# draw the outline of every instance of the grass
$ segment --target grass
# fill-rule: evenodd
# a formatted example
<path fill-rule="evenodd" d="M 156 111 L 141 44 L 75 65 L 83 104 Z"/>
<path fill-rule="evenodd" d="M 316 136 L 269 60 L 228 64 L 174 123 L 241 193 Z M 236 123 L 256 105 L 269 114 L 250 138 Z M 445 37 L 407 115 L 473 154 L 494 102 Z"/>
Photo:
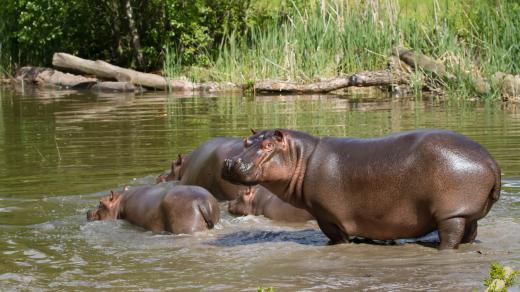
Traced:
<path fill-rule="evenodd" d="M 353 0 L 310 0 L 301 8 L 291 1 L 286 2 L 293 5 L 288 14 L 283 14 L 266 26 L 250 28 L 245 36 L 230 32 L 216 52 L 207 52 L 212 63 L 204 70 L 194 70 L 189 67 L 182 67 L 171 51 L 166 51 L 165 72 L 169 74 L 185 74 L 192 80 L 211 79 L 217 81 L 228 81 L 243 84 L 263 79 L 279 79 L 304 82 L 321 77 L 330 77 L 360 71 L 385 68 L 392 46 L 401 45 L 422 52 L 444 62 L 450 72 L 456 76 L 455 81 L 443 85 L 452 96 L 463 98 L 477 95 L 471 76 L 480 76 L 488 78 L 497 71 L 520 73 L 520 17 L 520 4 L 514 1 L 496 1 L 400 0 L 365 1 Z M 498 96 L 492 91 L 485 98 L 492 98 Z M 414 76 L 418 81 L 426 76 Z"/>

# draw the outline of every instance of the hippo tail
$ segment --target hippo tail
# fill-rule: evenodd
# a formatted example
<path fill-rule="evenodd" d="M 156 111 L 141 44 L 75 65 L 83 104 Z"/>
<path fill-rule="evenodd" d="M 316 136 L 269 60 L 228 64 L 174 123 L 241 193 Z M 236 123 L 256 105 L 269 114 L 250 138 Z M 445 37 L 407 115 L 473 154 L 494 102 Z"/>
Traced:
<path fill-rule="evenodd" d="M 495 183 L 490 193 L 490 198 L 493 203 L 495 203 L 500 198 L 501 186 L 501 171 L 499 166 L 495 163 L 492 164 L 492 169 L 494 173 L 495 179 Z"/>
<path fill-rule="evenodd" d="M 212 211 L 211 205 L 209 202 L 205 201 L 201 202 L 199 202 L 198 205 L 199 210 L 205 221 L 207 225 L 208 229 L 212 229 L 216 223 L 213 219 L 211 215 Z"/>

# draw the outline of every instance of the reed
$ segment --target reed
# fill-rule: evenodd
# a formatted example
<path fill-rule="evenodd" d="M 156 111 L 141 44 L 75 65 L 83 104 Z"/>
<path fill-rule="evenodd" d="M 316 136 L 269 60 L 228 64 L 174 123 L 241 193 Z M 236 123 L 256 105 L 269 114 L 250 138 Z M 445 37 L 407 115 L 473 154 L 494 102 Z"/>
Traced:
<path fill-rule="evenodd" d="M 433 0 L 429 1 L 407 0 L 361 1 L 311 0 L 302 8 L 292 2 L 292 8 L 263 27 L 251 26 L 245 36 L 230 32 L 215 52 L 211 53 L 207 74 L 216 81 L 228 81 L 245 84 L 262 79 L 280 79 L 298 81 L 309 81 L 318 78 L 336 76 L 360 71 L 384 68 L 392 47 L 396 45 L 402 45 L 442 60 L 456 77 L 454 82 L 442 85 L 451 95 L 461 97 L 476 95 L 470 76 L 480 76 L 488 78 L 497 71 L 520 73 L 520 5 L 513 1 L 447 1 Z M 195 80 L 199 79 L 198 74 L 184 68 L 183 72 Z M 485 97 L 496 97 L 493 90 Z M 416 80 L 429 77 L 415 76 Z"/>

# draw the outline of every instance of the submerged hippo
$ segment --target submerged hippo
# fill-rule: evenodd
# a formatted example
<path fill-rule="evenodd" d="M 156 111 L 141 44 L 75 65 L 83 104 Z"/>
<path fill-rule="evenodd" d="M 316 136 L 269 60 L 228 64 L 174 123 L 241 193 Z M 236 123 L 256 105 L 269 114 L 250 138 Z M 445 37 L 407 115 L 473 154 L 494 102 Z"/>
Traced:
<path fill-rule="evenodd" d="M 180 155 L 179 153 L 177 160 L 172 161 L 171 164 L 171 168 L 169 172 L 165 172 L 161 174 L 156 177 L 156 183 L 166 182 L 169 181 L 176 180 L 180 180 L 181 176 L 181 169 L 186 160 L 186 156 Z"/>
<path fill-rule="evenodd" d="M 477 221 L 485 216 L 493 204 L 500 198 L 501 174 L 498 164 L 481 145 L 460 134 L 441 130 L 420 130 L 397 133 L 384 137 L 371 139 L 316 137 L 297 131 L 278 129 L 259 132 L 247 140 L 246 149 L 241 153 L 224 161 L 223 177 L 232 182 L 247 185 L 261 184 L 285 201 L 309 211 L 316 219 L 321 229 L 332 243 L 348 242 L 351 236 L 380 240 L 420 237 L 438 228 L 441 249 L 457 248 L 459 244 L 472 242 L 477 234 Z"/>
<path fill-rule="evenodd" d="M 88 211 L 87 216 L 88 221 L 99 220 L 106 220 L 125 219 L 131 223 L 156 233 L 165 231 L 177 234 L 190 234 L 195 232 L 213 228 L 219 220 L 220 215 L 218 202 L 208 191 L 201 187 L 195 186 L 176 186 L 170 189 L 157 186 L 144 186 L 132 188 L 121 193 L 114 192 L 102 198 L 97 208 Z"/>
<path fill-rule="evenodd" d="M 243 188 L 244 189 L 235 200 L 229 202 L 228 210 L 231 214 L 238 215 L 262 215 L 269 219 L 290 222 L 303 222 L 314 219 L 310 213 L 303 209 L 295 207 L 283 201 L 265 188 L 257 186 Z"/>

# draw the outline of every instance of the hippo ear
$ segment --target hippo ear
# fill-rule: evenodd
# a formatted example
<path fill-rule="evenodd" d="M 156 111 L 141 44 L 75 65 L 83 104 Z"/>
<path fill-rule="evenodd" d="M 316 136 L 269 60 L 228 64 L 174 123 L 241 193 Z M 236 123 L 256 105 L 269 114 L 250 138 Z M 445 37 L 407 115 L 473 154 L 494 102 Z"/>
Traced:
<path fill-rule="evenodd" d="M 255 135 L 257 132 L 257 130 L 253 128 L 250 129 L 253 135 Z"/>
<path fill-rule="evenodd" d="M 114 193 L 112 189 L 110 192 L 109 200 L 112 201 L 114 198 Z"/>
<path fill-rule="evenodd" d="M 176 165 L 181 165 L 183 160 L 183 156 L 180 154 L 178 154 L 178 157 L 176 161 L 175 162 Z"/>
<path fill-rule="evenodd" d="M 275 130 L 273 135 L 275 139 L 279 142 L 281 142 L 285 141 L 285 133 L 284 133 L 280 130 L 276 129 L 278 130 Z"/>

